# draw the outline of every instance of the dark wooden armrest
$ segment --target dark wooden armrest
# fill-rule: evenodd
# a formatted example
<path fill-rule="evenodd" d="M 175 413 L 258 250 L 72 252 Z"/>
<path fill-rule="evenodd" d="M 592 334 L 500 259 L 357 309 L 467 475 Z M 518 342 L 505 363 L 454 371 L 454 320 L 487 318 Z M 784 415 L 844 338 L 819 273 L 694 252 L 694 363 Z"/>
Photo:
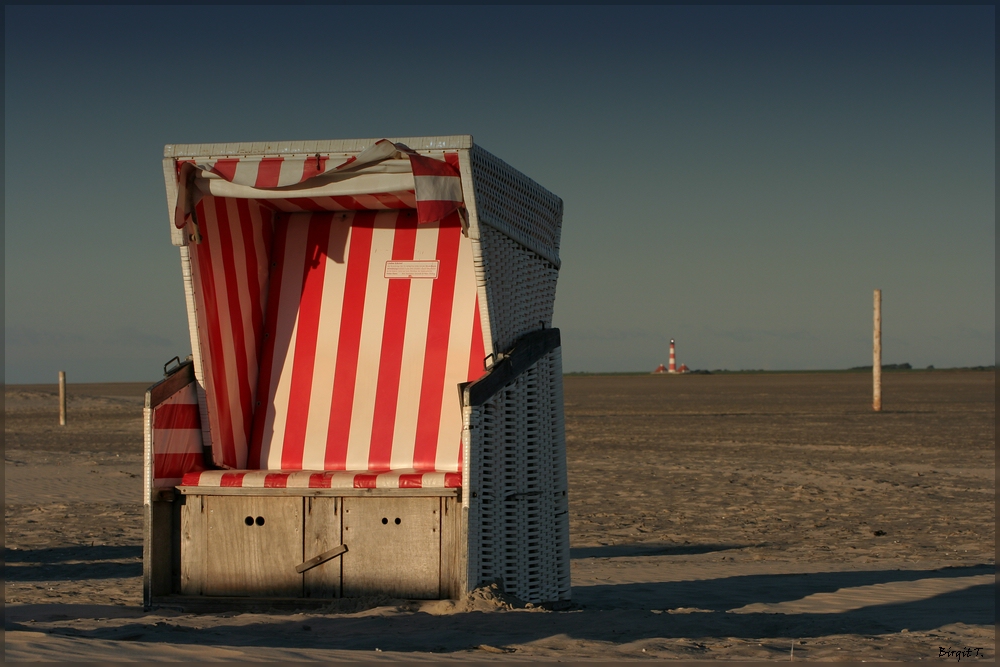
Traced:
<path fill-rule="evenodd" d="M 485 375 L 475 382 L 460 384 L 463 406 L 481 406 L 503 388 L 536 363 L 544 356 L 561 345 L 560 333 L 558 327 L 534 331 L 524 335 L 514 344 L 513 348 L 496 363 Z"/>

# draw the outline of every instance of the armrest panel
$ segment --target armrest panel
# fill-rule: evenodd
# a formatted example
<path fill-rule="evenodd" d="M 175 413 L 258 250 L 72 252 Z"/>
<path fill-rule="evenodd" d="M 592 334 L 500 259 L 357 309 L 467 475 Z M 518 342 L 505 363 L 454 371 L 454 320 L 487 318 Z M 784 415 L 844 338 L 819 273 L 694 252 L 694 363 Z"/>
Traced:
<path fill-rule="evenodd" d="M 461 386 L 462 400 L 464 406 L 481 406 L 502 389 L 551 351 L 561 346 L 560 332 L 558 328 L 550 328 L 531 332 L 518 339 L 511 350 L 482 377 L 473 383 L 466 383 Z"/>

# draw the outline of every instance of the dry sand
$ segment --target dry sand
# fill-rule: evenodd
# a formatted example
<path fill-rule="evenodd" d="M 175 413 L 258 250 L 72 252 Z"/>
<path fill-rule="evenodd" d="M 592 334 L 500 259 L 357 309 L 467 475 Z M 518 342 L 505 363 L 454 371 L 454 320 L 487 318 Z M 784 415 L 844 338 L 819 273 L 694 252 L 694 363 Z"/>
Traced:
<path fill-rule="evenodd" d="M 5 660 L 246 660 L 637 659 L 789 659 L 802 660 L 956 660 L 941 650 L 981 649 L 963 661 L 995 660 L 995 373 L 933 371 L 884 375 L 884 413 L 870 411 L 870 376 L 859 374 L 664 376 L 569 376 L 565 379 L 572 536 L 573 609 L 555 612 L 525 607 L 496 590 L 480 590 L 464 601 L 340 600 L 322 612 L 195 614 L 164 608 L 146 612 L 141 608 L 141 385 L 70 385 L 70 425 L 58 427 L 54 385 L 5 387 Z"/>

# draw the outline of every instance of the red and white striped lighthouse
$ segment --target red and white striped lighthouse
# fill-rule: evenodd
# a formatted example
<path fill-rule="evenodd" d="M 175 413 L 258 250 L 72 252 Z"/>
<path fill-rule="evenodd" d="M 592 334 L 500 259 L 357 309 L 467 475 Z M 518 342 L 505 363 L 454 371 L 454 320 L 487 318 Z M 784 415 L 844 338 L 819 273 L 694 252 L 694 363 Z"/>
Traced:
<path fill-rule="evenodd" d="M 668 373 L 677 373 L 676 365 L 676 361 L 675 344 L 674 339 L 670 339 L 670 343 L 669 356 Z"/>

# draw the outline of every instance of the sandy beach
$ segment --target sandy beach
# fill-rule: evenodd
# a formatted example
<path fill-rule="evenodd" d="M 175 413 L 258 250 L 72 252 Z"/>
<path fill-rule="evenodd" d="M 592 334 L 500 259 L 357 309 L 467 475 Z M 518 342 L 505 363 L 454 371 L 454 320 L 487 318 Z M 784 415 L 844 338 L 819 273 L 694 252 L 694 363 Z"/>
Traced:
<path fill-rule="evenodd" d="M 69 385 L 69 424 L 59 427 L 55 385 L 5 386 L 5 660 L 57 660 L 528 660 L 647 659 L 944 660 L 995 660 L 995 372 L 911 371 L 883 375 L 883 413 L 871 411 L 871 376 L 863 373 L 732 374 L 677 376 L 566 376 L 565 389 L 571 520 L 573 607 L 559 612 L 527 606 L 495 589 L 482 589 L 459 601 L 337 600 L 321 611 L 196 614 L 169 607 L 143 611 L 141 586 L 142 402 L 146 383 Z"/>

